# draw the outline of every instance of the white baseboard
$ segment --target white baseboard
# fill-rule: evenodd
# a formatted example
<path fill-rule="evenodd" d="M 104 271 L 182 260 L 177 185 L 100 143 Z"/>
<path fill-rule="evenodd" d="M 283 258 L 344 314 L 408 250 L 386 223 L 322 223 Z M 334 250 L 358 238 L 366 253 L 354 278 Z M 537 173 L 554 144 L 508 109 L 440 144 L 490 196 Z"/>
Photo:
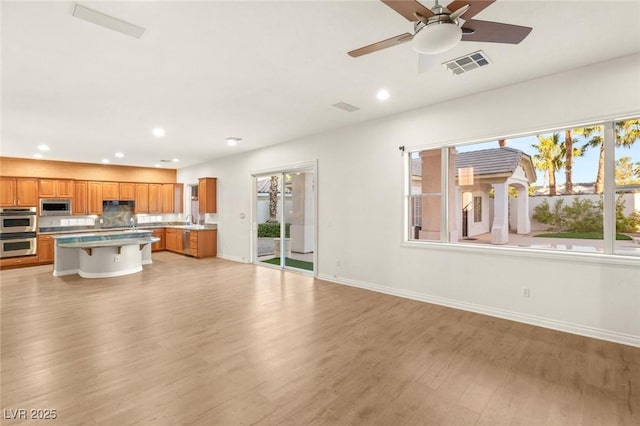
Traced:
<path fill-rule="evenodd" d="M 222 254 L 218 254 L 217 257 L 220 258 L 227 260 L 243 263 L 249 263 L 247 259 L 235 256 L 229 256 Z"/>
<path fill-rule="evenodd" d="M 326 274 L 319 274 L 318 279 L 365 289 L 377 292 L 458 309 L 482 314 L 560 331 L 632 346 L 640 347 L 640 336 L 637 336 L 575 324 L 501 309 L 443 298 L 410 291 L 372 284 Z"/>

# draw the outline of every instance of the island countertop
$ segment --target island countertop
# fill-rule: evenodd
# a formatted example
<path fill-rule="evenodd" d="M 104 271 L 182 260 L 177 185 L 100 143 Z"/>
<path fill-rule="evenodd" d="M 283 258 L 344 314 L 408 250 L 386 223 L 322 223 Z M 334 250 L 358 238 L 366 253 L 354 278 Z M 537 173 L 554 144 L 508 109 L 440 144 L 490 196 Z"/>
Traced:
<path fill-rule="evenodd" d="M 54 276 L 59 276 L 77 273 L 82 277 L 89 278 L 102 278 L 118 276 L 142 271 L 142 265 L 152 263 L 150 244 L 161 239 L 152 235 L 153 231 L 149 230 L 127 230 L 95 233 L 85 233 L 67 234 L 52 236 L 55 242 L 54 249 Z"/>
<path fill-rule="evenodd" d="M 52 235 L 55 239 L 56 235 L 63 234 L 67 235 L 72 234 L 86 235 L 89 234 L 104 234 L 124 231 L 129 232 L 168 228 L 173 229 L 177 229 L 197 231 L 202 230 L 213 230 L 217 229 L 217 224 L 177 224 L 140 224 L 135 228 L 128 227 L 102 228 L 78 226 L 68 227 L 48 227 L 40 228 L 38 232 L 39 235 Z"/>

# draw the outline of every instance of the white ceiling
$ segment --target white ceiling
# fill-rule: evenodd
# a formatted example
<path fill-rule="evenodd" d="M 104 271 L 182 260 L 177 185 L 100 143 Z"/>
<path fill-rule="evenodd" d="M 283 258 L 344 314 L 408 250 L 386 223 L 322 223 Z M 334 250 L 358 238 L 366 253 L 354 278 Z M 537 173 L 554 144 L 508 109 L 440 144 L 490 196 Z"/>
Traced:
<path fill-rule="evenodd" d="M 640 1 L 530 1 L 498 0 L 475 18 L 534 27 L 532 33 L 519 45 L 465 42 L 437 58 L 442 62 L 482 48 L 493 64 L 456 77 L 438 66 L 418 75 L 417 58 L 409 43 L 358 58 L 348 57 L 347 51 L 412 30 L 411 24 L 380 1 L 343 1 L 111 2 L 80 2 L 87 6 L 147 29 L 139 40 L 71 16 L 73 2 L 3 2 L 1 35 L 2 135 L 1 155 L 31 158 L 42 142 L 52 148 L 43 155 L 48 159 L 98 163 L 106 157 L 114 164 L 152 166 L 163 159 L 180 158 L 180 162 L 165 165 L 178 168 L 344 126 L 630 54 L 640 52 Z M 342 101 L 362 108 L 349 114 L 330 105 Z M 388 88 L 392 98 L 382 103 L 375 98 L 377 89 Z M 166 137 L 158 139 L 151 135 L 152 127 L 165 127 Z M 224 141 L 230 135 L 244 139 L 232 149 Z M 114 158 L 115 151 L 123 151 L 125 158 Z M 571 102 L 565 99 L 550 99 L 550 102 Z"/>

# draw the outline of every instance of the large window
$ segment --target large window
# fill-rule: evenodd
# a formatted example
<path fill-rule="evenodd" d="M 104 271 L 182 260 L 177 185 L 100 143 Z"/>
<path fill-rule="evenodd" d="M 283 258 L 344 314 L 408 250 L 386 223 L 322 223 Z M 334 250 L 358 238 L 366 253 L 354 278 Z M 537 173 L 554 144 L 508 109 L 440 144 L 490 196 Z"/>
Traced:
<path fill-rule="evenodd" d="M 408 153 L 409 186 L 407 193 L 409 218 L 407 240 L 491 245 L 640 256 L 640 119 L 633 118 L 512 138 L 471 144 L 414 150 Z"/>

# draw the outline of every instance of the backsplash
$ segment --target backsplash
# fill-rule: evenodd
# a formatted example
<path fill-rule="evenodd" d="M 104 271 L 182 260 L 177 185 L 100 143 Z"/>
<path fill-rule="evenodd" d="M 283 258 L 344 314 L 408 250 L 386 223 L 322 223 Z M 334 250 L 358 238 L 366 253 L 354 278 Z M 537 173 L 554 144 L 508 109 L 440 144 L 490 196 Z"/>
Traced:
<path fill-rule="evenodd" d="M 131 225 L 130 219 L 133 217 L 137 226 L 141 226 L 144 224 L 185 221 L 185 215 L 181 214 L 134 214 L 124 211 L 116 211 L 112 212 L 105 212 L 101 215 L 48 216 L 39 216 L 37 225 L 41 228 L 64 227 L 75 227 L 80 226 L 101 228 L 106 227 L 127 227 Z"/>
<path fill-rule="evenodd" d="M 105 227 L 109 228 L 130 226 L 135 223 L 136 219 L 131 206 L 127 205 L 107 205 L 103 207 L 103 212 L 102 216 L 99 216 L 96 222 L 100 227 Z"/>

